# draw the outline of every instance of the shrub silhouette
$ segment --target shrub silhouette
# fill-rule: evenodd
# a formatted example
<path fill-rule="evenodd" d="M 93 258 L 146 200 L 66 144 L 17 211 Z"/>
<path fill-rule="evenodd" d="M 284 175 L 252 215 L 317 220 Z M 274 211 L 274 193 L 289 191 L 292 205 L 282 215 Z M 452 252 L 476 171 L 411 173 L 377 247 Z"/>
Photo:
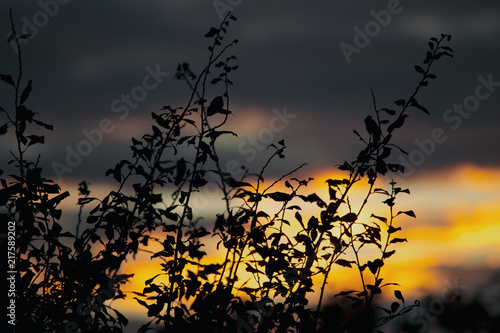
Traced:
<path fill-rule="evenodd" d="M 12 130 L 17 141 L 12 153 L 17 174 L 1 180 L 0 201 L 3 222 L 16 221 L 17 267 L 20 274 L 17 284 L 17 330 L 39 332 L 122 332 L 128 320 L 106 301 L 126 297 L 121 288 L 132 276 L 119 273 L 123 263 L 153 242 L 161 244 L 162 250 L 151 255 L 163 261 L 158 270 L 134 296 L 152 319 L 138 331 L 146 332 L 153 323 L 166 331 L 251 332 L 370 331 L 409 311 L 419 303 L 406 304 L 401 291 L 394 291 L 395 300 L 389 308 L 374 308 L 374 300 L 389 283 L 383 281 L 381 274 L 385 262 L 396 252 L 394 244 L 407 241 L 396 236 L 401 227 L 395 225 L 401 216 L 416 217 L 412 210 L 397 211 L 395 204 L 397 196 L 409 194 L 409 190 L 401 188 L 393 181 L 387 190 L 376 186 L 379 177 L 391 172 L 404 172 L 403 166 L 388 161 L 392 151 L 400 148 L 391 141 L 413 109 L 429 112 L 416 100 L 417 93 L 437 76 L 430 73 L 431 65 L 443 55 L 452 56 L 452 50 L 444 44 L 451 36 L 432 38 L 422 66 L 414 66 L 421 79 L 409 98 L 395 100 L 396 109 L 379 108 L 372 92 L 374 114 L 365 117 L 363 132 L 354 131 L 364 146 L 355 159 L 336 166 L 346 174 L 344 178 L 327 180 L 328 200 L 305 190 L 312 178 L 298 179 L 292 175 L 304 165 L 293 168 L 274 181 L 267 183 L 263 179 L 270 164 L 284 157 L 286 146 L 282 140 L 267 147 L 270 155 L 259 172 L 252 173 L 244 167 L 244 175 L 236 179 L 224 169 L 216 147 L 219 137 L 237 135 L 224 127 L 230 112 L 230 73 L 237 69 L 236 57 L 225 55 L 237 41 L 226 42 L 227 27 L 236 19 L 229 13 L 218 28 L 211 28 L 205 37 L 211 40 L 206 67 L 198 74 L 193 73 L 186 62 L 178 66 L 175 78 L 186 83 L 190 92 L 184 107 L 164 106 L 160 112 L 152 114 L 152 131 L 138 139 L 132 137 L 132 157 L 121 161 L 104 174 L 116 180 L 116 188 L 103 198 L 92 197 L 87 182 L 80 183 L 79 213 L 76 233 L 64 229 L 59 222 L 62 213 L 58 206 L 69 194 L 51 180 L 44 177 L 38 161 L 26 161 L 26 151 L 35 145 L 44 143 L 44 136 L 26 134 L 36 125 L 52 131 L 26 104 L 32 88 L 31 80 L 23 87 L 22 54 L 19 41 L 29 35 L 17 36 L 11 12 L 12 33 L 8 39 L 16 42 L 19 67 L 18 76 L 2 75 L 1 80 L 13 89 L 15 96 L 13 110 L 1 109 L 8 121 L 0 127 L 0 135 Z M 323 306 L 326 285 L 335 264 L 359 271 L 360 283 L 358 290 L 341 291 L 335 296 L 344 298 L 351 304 L 349 313 Z M 224 207 L 212 220 L 209 227 L 200 220 L 209 216 L 198 216 L 193 203 L 208 184 L 217 184 Z M 387 215 L 360 217 L 372 194 L 384 199 Z M 217 250 L 225 252 L 223 261 L 214 262 L 207 259 L 203 241 L 217 236 Z M 358 208 L 348 200 L 353 188 L 364 181 L 367 185 L 366 196 Z M 308 218 L 301 213 L 301 205 L 316 205 L 318 213 Z M 375 247 L 380 254 L 369 259 L 363 249 Z M 276 211 L 266 211 L 261 208 L 265 202 L 275 202 Z M 310 296 L 315 291 L 319 296 L 318 304 L 310 304 Z M 219 91 L 218 97 L 208 93 L 209 84 Z M 251 274 L 251 281 L 241 281 L 242 273 Z M 321 278 L 317 287 L 312 279 Z"/>
<path fill-rule="evenodd" d="M 451 332 L 484 332 L 491 333 L 500 331 L 500 287 L 500 274 L 496 272 L 489 281 L 475 286 L 465 291 L 461 288 L 454 288 L 449 290 L 445 298 L 442 292 L 435 295 L 429 295 L 424 298 L 421 303 L 421 307 L 407 318 L 398 318 L 398 322 L 396 326 L 399 332 L 404 332 L 408 333 L 440 330 Z"/>

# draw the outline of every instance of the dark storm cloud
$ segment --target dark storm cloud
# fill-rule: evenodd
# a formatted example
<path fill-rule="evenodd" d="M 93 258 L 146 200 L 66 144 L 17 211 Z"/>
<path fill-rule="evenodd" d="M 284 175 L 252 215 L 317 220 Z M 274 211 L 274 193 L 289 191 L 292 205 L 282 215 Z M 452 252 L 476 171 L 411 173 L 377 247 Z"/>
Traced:
<path fill-rule="evenodd" d="M 452 34 L 456 58 L 444 60 L 436 66 L 437 80 L 422 92 L 420 102 L 432 112 L 431 117 L 419 112 L 412 115 L 406 130 L 400 134 L 400 143 L 409 152 L 419 148 L 415 141 L 428 139 L 435 128 L 442 128 L 448 137 L 446 142 L 436 145 L 435 152 L 427 157 L 421 168 L 443 167 L 463 163 L 499 166 L 499 154 L 492 154 L 498 142 L 500 91 L 494 92 L 454 130 L 444 118 L 446 111 L 475 93 L 479 76 L 500 81 L 500 47 L 497 41 L 500 33 L 500 3 L 489 1 L 439 1 L 376 1 L 338 2 L 242 1 L 233 11 L 239 20 L 230 26 L 230 38 L 238 38 L 241 42 L 231 51 L 238 57 L 240 69 L 234 74 L 232 94 L 233 112 L 237 116 L 240 109 L 252 107 L 264 110 L 272 118 L 272 109 L 285 107 L 296 116 L 284 131 L 276 134 L 276 140 L 284 138 L 290 149 L 288 156 L 291 165 L 309 161 L 314 169 L 356 157 L 352 150 L 359 146 L 351 129 L 363 130 L 363 119 L 372 109 L 369 87 L 374 88 L 379 106 L 392 107 L 392 101 L 409 95 L 419 78 L 412 68 L 424 58 L 428 38 L 444 33 Z M 103 141 L 74 171 L 72 177 L 90 177 L 101 174 L 118 160 L 126 157 L 129 140 L 111 137 L 128 126 L 112 109 L 112 103 L 142 83 L 149 66 L 172 74 L 178 62 L 187 61 L 198 72 L 205 62 L 207 41 L 202 35 L 210 28 L 221 23 L 212 1 L 130 1 L 86 2 L 74 0 L 59 6 L 57 14 L 37 29 L 36 35 L 23 47 L 26 78 L 35 80 L 30 107 L 41 113 L 41 118 L 55 125 L 56 131 L 46 136 L 52 150 L 45 151 L 47 167 L 53 161 L 63 161 L 67 153 L 66 146 L 74 147 L 85 138 L 81 131 L 96 129 L 103 118 L 110 118 L 117 131 L 103 137 Z M 160 109 L 162 105 L 182 105 L 188 92 L 185 86 L 172 80 L 171 75 L 132 110 L 128 118 L 146 129 L 150 112 Z M 27 29 L 37 12 L 44 11 L 39 2 L 4 1 L 0 6 L 1 13 L 0 28 L 4 36 L 9 32 L 8 8 L 13 7 L 18 29 Z M 350 64 L 339 46 L 343 42 L 355 46 L 356 26 L 362 31 L 390 8 L 394 11 L 367 45 L 350 55 Z M 15 54 L 9 44 L 1 43 L 1 73 L 15 71 Z M 2 85 L 0 105 L 5 107 L 10 101 L 6 87 Z M 234 151 L 230 158 L 239 158 Z"/>

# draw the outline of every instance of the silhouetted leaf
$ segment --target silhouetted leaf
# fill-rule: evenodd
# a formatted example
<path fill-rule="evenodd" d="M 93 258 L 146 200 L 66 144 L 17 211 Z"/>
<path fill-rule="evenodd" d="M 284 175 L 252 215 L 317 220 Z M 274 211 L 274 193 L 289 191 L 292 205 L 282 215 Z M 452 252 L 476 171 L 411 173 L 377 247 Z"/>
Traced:
<path fill-rule="evenodd" d="M 382 152 L 379 157 L 380 159 L 384 159 L 388 157 L 389 156 L 390 156 L 392 149 L 388 147 L 384 147 Z"/>
<path fill-rule="evenodd" d="M 125 326 L 127 326 L 129 321 L 124 315 L 117 310 L 115 309 L 113 309 L 113 310 L 116 314 L 120 323 Z"/>
<path fill-rule="evenodd" d="M 388 191 L 384 189 L 380 188 L 376 188 L 372 191 L 375 193 L 379 193 L 384 194 L 388 196 L 390 195 Z"/>
<path fill-rule="evenodd" d="M 350 165 L 346 160 L 342 165 L 338 165 L 337 167 L 339 170 L 348 171 L 352 171 L 353 169 L 352 165 Z"/>
<path fill-rule="evenodd" d="M 62 231 L 62 227 L 59 223 L 55 222 L 53 222 L 52 229 L 53 230 L 51 230 L 54 237 L 57 237 L 60 233 Z"/>
<path fill-rule="evenodd" d="M 204 141 L 200 141 L 199 143 L 199 147 L 203 153 L 204 154 L 210 156 L 211 159 L 216 162 L 218 161 L 218 159 L 217 155 L 214 154 L 211 147 Z M 200 157 L 200 161 L 204 162 L 205 158 Z"/>
<path fill-rule="evenodd" d="M 227 180 L 228 187 L 229 186 L 235 188 L 239 187 L 248 186 L 253 186 L 249 183 L 240 181 L 237 181 L 231 177 L 230 176 Z"/>
<path fill-rule="evenodd" d="M 378 159 L 376 165 L 376 172 L 382 175 L 384 175 L 386 174 L 388 169 L 386 164 L 382 159 Z"/>
<path fill-rule="evenodd" d="M 20 102 L 20 104 L 24 104 L 25 100 L 26 101 L 30 94 L 32 89 L 32 80 L 29 80 L 27 84 L 27 85 L 23 91 L 21 95 Z"/>
<path fill-rule="evenodd" d="M 396 188 L 394 188 L 395 195 L 396 194 L 401 193 L 405 193 L 410 194 L 410 190 L 408 189 L 402 189 L 398 187 Z"/>
<path fill-rule="evenodd" d="M 186 163 L 184 159 L 182 157 L 181 159 L 177 161 L 176 168 L 177 169 L 174 185 L 178 186 L 182 181 L 184 177 L 184 175 L 186 171 Z"/>
<path fill-rule="evenodd" d="M 319 220 L 314 216 L 312 216 L 308 221 L 307 231 L 308 230 L 312 230 L 317 228 L 319 224 Z M 312 237 L 313 239 L 316 237 Z"/>
<path fill-rule="evenodd" d="M 53 130 L 53 126 L 45 123 L 44 122 L 33 119 L 34 122 L 38 125 L 43 127 L 48 130 Z"/>
<path fill-rule="evenodd" d="M 394 250 L 390 251 L 384 252 L 383 257 L 385 259 L 390 257 L 397 251 Z"/>
<path fill-rule="evenodd" d="M 157 274 L 151 278 L 146 280 L 145 283 L 145 285 L 148 285 L 152 283 L 158 276 L 163 275 L 161 274 Z"/>
<path fill-rule="evenodd" d="M 382 108 L 381 111 L 384 111 L 390 115 L 392 115 L 392 116 L 396 114 L 397 112 L 395 110 L 384 108 Z"/>
<path fill-rule="evenodd" d="M 219 30 L 213 27 L 211 27 L 209 31 L 209 32 L 204 35 L 205 37 L 210 38 L 214 36 L 219 33 Z"/>
<path fill-rule="evenodd" d="M 30 139 L 28 146 L 31 146 L 38 143 L 44 143 L 44 136 L 33 135 L 29 135 L 26 137 Z"/>
<path fill-rule="evenodd" d="M 211 138 L 213 140 L 217 139 L 220 136 L 224 134 L 230 134 L 236 137 L 238 136 L 237 134 L 231 131 L 209 131 L 211 132 L 207 134 L 207 137 Z"/>
<path fill-rule="evenodd" d="M 416 218 L 416 217 L 415 213 L 411 210 L 407 211 L 399 211 L 397 215 L 401 214 L 405 214 L 411 217 Z"/>
<path fill-rule="evenodd" d="M 334 200 L 338 199 L 336 197 L 336 190 L 331 187 L 329 187 L 329 194 L 330 200 Z"/>
<path fill-rule="evenodd" d="M 391 240 L 390 243 L 392 244 L 394 243 L 407 242 L 407 239 L 405 238 L 395 238 Z"/>
<path fill-rule="evenodd" d="M 353 133 L 356 134 L 361 141 L 365 142 L 365 141 L 359 133 L 358 131 L 354 130 L 353 129 Z"/>
<path fill-rule="evenodd" d="M 246 263 L 246 268 L 244 269 L 248 272 L 256 274 L 261 274 L 265 275 L 265 273 L 253 267 L 248 263 Z"/>
<path fill-rule="evenodd" d="M 380 287 L 368 284 L 367 286 L 366 284 L 367 289 L 369 289 L 373 295 L 382 293 L 382 289 L 381 291 Z"/>
<path fill-rule="evenodd" d="M 33 120 L 33 116 L 35 115 L 33 111 L 27 108 L 23 105 L 20 105 L 17 110 L 17 115 L 18 119 L 23 121 L 32 122 Z"/>
<path fill-rule="evenodd" d="M 368 261 L 367 263 L 368 267 L 372 273 L 372 274 L 376 274 L 379 268 L 381 268 L 384 264 L 384 262 L 380 259 L 376 259 L 372 262 L 373 261 Z"/>
<path fill-rule="evenodd" d="M 88 224 L 92 224 L 96 223 L 99 219 L 99 218 L 100 217 L 96 216 L 90 215 L 92 216 L 88 216 L 86 221 Z"/>
<path fill-rule="evenodd" d="M 350 261 L 343 259 L 338 259 L 334 262 L 337 264 L 344 267 L 348 267 L 351 268 L 352 266 L 351 264 L 355 263 L 354 261 Z"/>
<path fill-rule="evenodd" d="M 282 192 L 273 192 L 265 195 L 265 197 L 268 197 L 275 201 L 280 202 L 289 201 L 292 197 L 290 194 Z"/>
<path fill-rule="evenodd" d="M 405 114 L 403 114 L 399 116 L 397 120 L 392 123 L 393 124 L 389 125 L 387 130 L 389 133 L 394 131 L 394 129 L 400 128 L 403 126 L 405 119 L 409 116 Z"/>
<path fill-rule="evenodd" d="M 440 50 L 441 49 L 448 51 L 449 53 L 453 53 L 454 52 L 453 49 L 447 46 L 440 46 Z M 448 40 L 449 42 L 449 39 Z"/>
<path fill-rule="evenodd" d="M 394 294 L 396 298 L 402 301 L 404 305 L 405 300 L 404 302 L 404 298 L 401 292 L 402 291 L 396 290 L 394 290 Z"/>
<path fill-rule="evenodd" d="M 423 62 L 424 64 L 428 64 L 432 59 L 432 53 L 433 52 L 427 51 L 425 60 Z"/>
<path fill-rule="evenodd" d="M 49 204 L 50 202 L 54 207 L 60 203 L 61 201 L 70 196 L 70 193 L 67 191 L 64 192 L 54 197 L 49 200 Z"/>
<path fill-rule="evenodd" d="M 0 79 L 5 82 L 13 86 L 15 86 L 15 84 L 11 76 L 12 75 L 8 75 L 0 74 Z"/>
<path fill-rule="evenodd" d="M 401 99 L 394 101 L 394 105 L 395 104 L 399 106 L 404 106 L 406 102 L 404 99 Z"/>
<path fill-rule="evenodd" d="M 437 60 L 443 56 L 443 55 L 448 56 L 453 58 L 453 54 L 448 52 L 441 52 L 437 54 L 434 57 L 435 60 Z"/>
<path fill-rule="evenodd" d="M 371 116 L 367 116 L 364 121 L 366 129 L 369 134 L 376 135 L 380 136 L 380 130 L 377 124 L 373 119 Z M 378 141 L 377 139 L 376 141 Z"/>
<path fill-rule="evenodd" d="M 214 98 L 210 104 L 207 109 L 207 116 L 211 116 L 217 113 L 224 113 L 223 107 L 224 105 L 223 97 L 222 96 L 218 96 Z"/>
<path fill-rule="evenodd" d="M 342 181 L 338 179 L 332 180 L 333 179 L 329 179 L 325 181 L 328 185 L 333 187 L 337 187 L 342 184 Z"/>
<path fill-rule="evenodd" d="M 91 197 L 88 197 L 84 198 L 79 198 L 77 203 L 78 205 L 82 205 L 82 206 L 91 202 L 97 199 L 98 198 Z"/>
<path fill-rule="evenodd" d="M 357 214 L 353 213 L 348 213 L 341 217 L 340 216 L 340 221 L 349 222 L 355 222 L 357 219 Z"/>
<path fill-rule="evenodd" d="M 379 216 L 372 214 L 371 213 L 371 217 L 373 217 L 385 223 L 387 222 L 387 218 Z"/>
<path fill-rule="evenodd" d="M 304 224 L 303 223 L 302 217 L 298 211 L 295 213 L 295 217 L 301 226 L 304 231 L 306 229 Z"/>
<path fill-rule="evenodd" d="M 414 67 L 417 72 L 423 74 L 425 74 L 425 70 L 420 66 L 416 65 Z"/>
<path fill-rule="evenodd" d="M 317 205 L 322 208 L 326 208 L 327 206 L 325 202 L 321 199 L 319 198 L 317 194 L 314 193 L 307 196 L 302 195 L 298 195 L 298 197 L 299 197 L 306 202 L 316 202 Z"/>
<path fill-rule="evenodd" d="M 136 299 L 138 303 L 147 308 L 149 308 L 149 306 L 145 301 L 138 299 L 140 298 L 134 297 L 134 299 Z"/>
<path fill-rule="evenodd" d="M 404 166 L 399 164 L 387 164 L 387 168 L 391 171 L 393 172 L 397 172 L 404 173 Z M 405 152 L 404 152 L 404 153 L 408 154 Z"/>
<path fill-rule="evenodd" d="M 8 125 L 8 123 L 3 124 L 5 125 L 0 126 L 0 135 L 3 135 L 7 133 Z"/>
<path fill-rule="evenodd" d="M 391 305 L 391 311 L 392 313 L 396 313 L 396 312 L 400 305 L 398 302 L 393 302 Z"/>
<path fill-rule="evenodd" d="M 411 105 L 422 111 L 428 115 L 430 115 L 429 111 L 426 108 L 419 104 L 415 98 L 411 98 L 413 99 L 410 99 Z"/>
<path fill-rule="evenodd" d="M 401 227 L 398 227 L 396 228 L 392 226 L 389 226 L 388 231 L 389 234 L 392 234 L 393 233 L 401 230 Z"/>

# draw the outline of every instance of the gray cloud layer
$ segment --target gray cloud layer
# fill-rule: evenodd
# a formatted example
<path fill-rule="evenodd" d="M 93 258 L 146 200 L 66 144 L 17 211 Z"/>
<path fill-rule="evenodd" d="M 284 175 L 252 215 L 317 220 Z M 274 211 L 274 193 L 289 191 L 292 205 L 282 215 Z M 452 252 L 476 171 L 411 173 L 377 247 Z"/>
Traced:
<path fill-rule="evenodd" d="M 467 118 L 446 111 L 477 92 L 478 75 L 500 83 L 500 46 L 497 39 L 500 34 L 500 3 L 493 1 L 360 1 L 354 2 L 326 1 L 231 1 L 238 5 L 233 10 L 238 19 L 230 28 L 230 36 L 241 41 L 232 51 L 238 57 L 240 69 L 233 76 L 232 109 L 236 116 L 244 109 L 260 109 L 272 116 L 272 109 L 285 107 L 296 116 L 283 132 L 276 134 L 276 140 L 284 138 L 290 148 L 290 164 L 309 162 L 315 169 L 356 157 L 353 150 L 359 145 L 351 129 L 363 130 L 363 117 L 372 111 L 369 85 L 376 92 L 379 106 L 392 107 L 393 100 L 409 96 L 419 78 L 412 68 L 424 58 L 428 38 L 445 33 L 451 34 L 456 57 L 437 64 L 435 74 L 439 77 L 422 94 L 419 101 L 431 111 L 431 117 L 419 112 L 411 116 L 409 125 L 400 135 L 400 143 L 407 151 L 422 150 L 414 141 L 430 139 L 435 128 L 442 128 L 448 140 L 436 145 L 435 152 L 426 157 L 421 169 L 445 167 L 465 163 L 500 167 L 500 156 L 496 152 L 500 137 L 497 127 L 500 123 L 500 91 L 492 91 Z M 138 128 L 134 134 L 148 129 L 149 114 L 165 105 L 182 105 L 188 90 L 169 76 L 122 121 L 112 110 L 112 102 L 142 82 L 148 66 L 172 73 L 180 61 L 190 62 L 195 71 L 201 69 L 205 61 L 207 40 L 202 36 L 211 27 L 221 23 L 213 3 L 228 3 L 224 1 L 110 1 L 106 2 L 88 1 L 44 1 L 25 3 L 9 0 L 0 4 L 0 30 L 5 37 L 9 31 L 8 8 L 13 8 L 18 29 L 36 34 L 23 48 L 26 78 L 33 79 L 34 88 L 29 106 L 40 113 L 43 120 L 55 125 L 55 132 L 47 134 L 47 146 L 42 150 L 47 168 L 53 160 L 64 161 L 67 145 L 74 147 L 85 138 L 81 131 L 98 127 L 102 118 L 110 118 L 116 128 L 114 135 L 105 135 L 103 141 L 73 172 L 74 178 L 96 177 L 127 155 L 131 120 Z M 377 33 L 347 62 L 339 44 L 343 42 L 355 45 L 355 26 L 364 31 L 381 11 L 391 9 L 396 12 L 387 17 Z M 0 73 L 15 73 L 15 55 L 10 44 L 2 42 L 0 46 Z M 12 98 L 7 86 L 3 83 L 0 90 L 0 105 L 9 109 Z M 3 141 L 1 151 L 6 161 L 7 141 Z M 57 10 L 53 17 L 41 14 Z"/>

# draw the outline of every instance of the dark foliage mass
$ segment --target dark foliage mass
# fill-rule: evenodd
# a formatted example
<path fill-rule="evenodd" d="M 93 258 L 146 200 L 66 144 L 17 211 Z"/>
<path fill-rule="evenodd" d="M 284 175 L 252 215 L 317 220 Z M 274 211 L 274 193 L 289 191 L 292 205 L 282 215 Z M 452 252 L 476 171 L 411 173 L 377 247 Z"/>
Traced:
<path fill-rule="evenodd" d="M 403 318 L 399 318 L 394 322 L 398 332 L 414 333 L 430 331 L 457 332 L 480 332 L 489 333 L 500 332 L 500 274 L 497 273 L 492 276 L 490 281 L 470 288 L 454 288 L 443 293 L 426 296 L 421 302 L 421 306 L 408 316 Z"/>
<path fill-rule="evenodd" d="M 1 179 L 0 200 L 2 224 L 15 220 L 17 252 L 17 332 L 122 332 L 128 320 L 111 306 L 109 300 L 133 296 L 144 308 L 151 320 L 139 330 L 144 333 L 151 327 L 169 332 L 289 332 L 359 332 L 383 329 L 385 324 L 418 306 L 418 302 L 406 302 L 400 290 L 394 290 L 394 302 L 387 307 L 375 307 L 374 300 L 387 287 L 397 285 L 382 279 L 382 268 L 396 252 L 397 244 L 408 241 L 398 236 L 400 218 L 416 218 L 413 210 L 396 210 L 396 198 L 411 193 L 391 181 L 388 188 L 378 187 L 380 176 L 404 172 L 403 166 L 391 162 L 391 155 L 396 149 L 405 152 L 392 141 L 414 110 L 429 113 L 417 100 L 417 93 L 437 76 L 430 72 L 432 65 L 443 56 L 452 56 L 448 35 L 431 39 L 422 66 L 414 66 L 419 78 L 416 88 L 407 98 L 396 100 L 393 108 L 379 108 L 372 92 L 373 113 L 365 118 L 363 131 L 354 131 L 363 147 L 353 160 L 337 165 L 346 177 L 327 180 L 328 199 L 307 191 L 309 179 L 298 179 L 292 175 L 303 166 L 292 167 L 276 180 L 264 182 L 266 168 L 284 157 L 286 146 L 282 140 L 268 147 L 269 156 L 260 171 L 253 173 L 245 168 L 238 178 L 225 170 L 217 149 L 218 138 L 237 135 L 224 127 L 231 112 L 229 89 L 233 84 L 230 78 L 238 58 L 225 55 L 237 41 L 226 42 L 227 27 L 236 19 L 229 14 L 218 28 L 212 28 L 205 36 L 209 41 L 207 66 L 195 74 L 186 63 L 178 65 L 175 79 L 186 83 L 190 93 L 183 107 L 166 106 L 152 114 L 151 132 L 131 141 L 132 157 L 120 161 L 104 174 L 116 180 L 116 186 L 103 198 L 93 197 L 86 181 L 79 184 L 80 204 L 76 233 L 61 226 L 62 210 L 57 206 L 70 194 L 44 175 L 38 160 L 26 160 L 26 151 L 44 143 L 44 136 L 32 134 L 37 127 L 54 130 L 27 106 L 33 83 L 24 81 L 20 40 L 31 36 L 17 35 L 11 14 L 12 32 L 8 40 L 16 42 L 19 67 L 17 76 L 1 75 L 1 79 L 15 94 L 14 105 L 0 109 L 4 116 L 0 134 L 12 133 L 16 140 L 10 154 L 17 173 Z M 142 289 L 126 296 L 120 289 L 132 276 L 120 273 L 123 263 L 156 241 L 163 249 L 150 255 L 161 263 Z M 337 265 L 359 271 L 359 289 L 340 291 L 335 296 L 338 305 L 325 306 L 325 288 Z M 194 207 L 195 197 L 203 195 L 206 184 L 216 184 L 224 207 L 214 216 L 201 216 Z M 387 209 L 384 215 L 361 215 L 373 195 Z M 216 249 L 225 258 L 219 262 L 208 261 L 204 247 L 205 240 L 217 240 Z M 356 205 L 348 199 L 353 188 L 363 184 L 366 189 L 364 200 Z M 316 207 L 317 214 L 308 217 L 301 209 L 304 205 Z M 275 212 L 262 209 L 265 202 L 274 202 Z M 316 304 L 310 303 L 312 293 L 320 296 Z M 252 277 L 243 281 L 242 274 Z"/>

